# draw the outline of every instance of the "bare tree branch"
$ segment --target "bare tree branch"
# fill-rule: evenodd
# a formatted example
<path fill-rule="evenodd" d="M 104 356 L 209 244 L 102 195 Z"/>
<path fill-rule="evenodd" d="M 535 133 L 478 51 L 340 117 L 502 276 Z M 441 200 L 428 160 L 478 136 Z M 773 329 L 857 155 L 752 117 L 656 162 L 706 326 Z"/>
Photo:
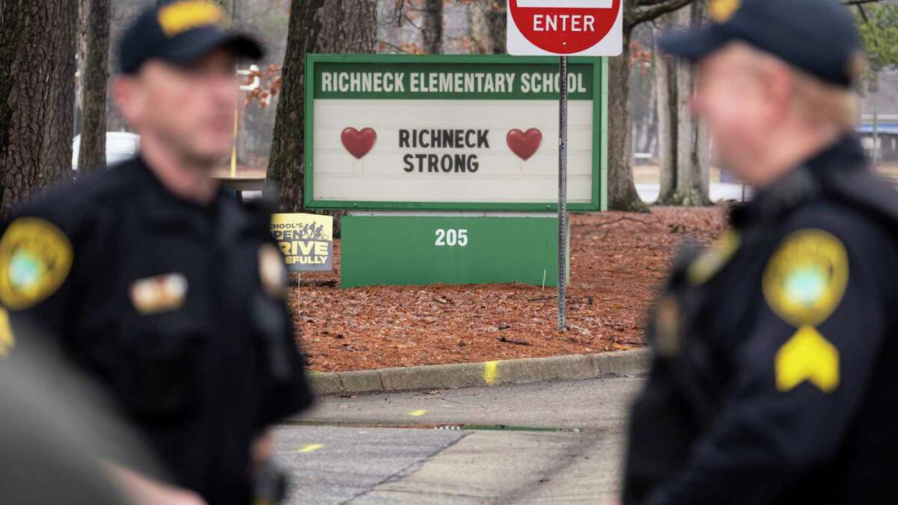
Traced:
<path fill-rule="evenodd" d="M 633 0 L 633 3 L 638 7 L 647 7 L 654 6 L 668 2 L 669 0 Z"/>
<path fill-rule="evenodd" d="M 397 53 L 408 54 L 414 54 L 401 47 L 384 40 L 378 40 L 378 43 L 383 45 L 397 52 Z"/>
<path fill-rule="evenodd" d="M 630 24 L 630 29 L 642 23 L 654 20 L 663 15 L 677 10 L 691 3 L 694 0 L 631 0 L 635 5 L 636 16 Z M 875 3 L 880 3 L 884 0 L 847 0 L 842 3 L 846 6 L 858 6 Z"/>
<path fill-rule="evenodd" d="M 637 0 L 640 7 L 636 9 L 635 15 L 628 28 L 632 29 L 639 24 L 653 20 L 668 13 L 673 12 L 691 3 L 694 0 Z M 651 7 L 642 7 L 642 5 L 649 5 Z M 642 2 L 649 2 L 645 4 Z"/>

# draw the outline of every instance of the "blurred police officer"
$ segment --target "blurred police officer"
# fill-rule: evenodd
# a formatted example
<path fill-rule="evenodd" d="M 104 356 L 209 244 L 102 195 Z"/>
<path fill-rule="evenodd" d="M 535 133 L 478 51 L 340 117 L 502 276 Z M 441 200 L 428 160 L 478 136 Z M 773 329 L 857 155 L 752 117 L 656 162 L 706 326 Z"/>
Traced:
<path fill-rule="evenodd" d="M 238 58 L 260 58 L 263 50 L 253 38 L 223 30 L 224 13 L 214 3 L 198 0 L 183 0 L 144 10 L 124 34 L 120 48 L 120 70 L 111 87 L 118 108 L 141 138 L 140 157 L 71 186 L 55 190 L 20 211 L 0 229 L 0 301 L 16 335 L 28 323 L 55 334 L 69 356 L 111 390 L 123 411 L 174 477 L 173 486 L 156 482 L 118 465 L 112 471 L 131 487 L 156 493 L 161 503 L 249 504 L 253 498 L 253 474 L 269 475 L 267 462 L 273 452 L 267 427 L 278 419 L 308 406 L 311 402 L 285 301 L 286 282 L 283 259 L 269 233 L 269 214 L 260 208 L 244 208 L 223 193 L 209 175 L 231 148 L 234 110 L 239 94 L 234 70 Z M 0 335 L 0 343 L 15 360 L 14 335 Z"/>
<path fill-rule="evenodd" d="M 20 332 L 14 358 L 0 362 L 0 475 L 0 502 L 4 505 L 40 505 L 58 503 L 74 505 L 141 505 L 157 502 L 153 497 L 128 489 L 128 495 L 108 472 L 108 461 L 126 462 L 128 468 L 139 469 L 142 474 L 164 478 L 164 472 L 155 463 L 137 436 L 123 424 L 110 407 L 107 397 L 72 368 L 70 363 L 39 335 L 30 332 L 26 335 Z M 0 321 L 1 331 L 10 333 Z"/>
<path fill-rule="evenodd" d="M 697 32 L 671 34 L 661 42 L 666 51 L 696 63 L 699 81 L 692 109 L 710 127 L 720 164 L 756 188 L 755 200 L 731 213 L 732 229 L 715 246 L 699 254 L 684 249 L 654 310 L 649 335 L 655 354 L 649 380 L 634 405 L 623 495 L 625 504 L 797 504 L 898 503 L 898 487 L 893 482 L 898 469 L 898 356 L 898 194 L 870 172 L 860 141 L 852 134 L 858 110 L 850 87 L 862 69 L 858 36 L 851 16 L 837 0 L 717 0 L 711 4 L 712 23 Z"/>

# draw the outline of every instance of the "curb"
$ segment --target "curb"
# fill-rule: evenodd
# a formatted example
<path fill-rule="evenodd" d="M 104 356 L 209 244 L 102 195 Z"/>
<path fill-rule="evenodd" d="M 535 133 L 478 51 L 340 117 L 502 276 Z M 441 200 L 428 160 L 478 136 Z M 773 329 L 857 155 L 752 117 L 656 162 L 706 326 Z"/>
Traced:
<path fill-rule="evenodd" d="M 648 349 L 597 354 L 560 356 L 556 357 L 521 359 L 480 363 L 435 365 L 348 372 L 310 372 L 309 377 L 313 393 L 317 396 L 387 392 L 413 391 L 428 389 L 450 389 L 477 386 L 494 386 L 508 384 L 518 384 L 557 380 L 577 380 L 590 379 L 613 375 L 623 375 L 643 373 L 648 370 L 651 354 Z"/>

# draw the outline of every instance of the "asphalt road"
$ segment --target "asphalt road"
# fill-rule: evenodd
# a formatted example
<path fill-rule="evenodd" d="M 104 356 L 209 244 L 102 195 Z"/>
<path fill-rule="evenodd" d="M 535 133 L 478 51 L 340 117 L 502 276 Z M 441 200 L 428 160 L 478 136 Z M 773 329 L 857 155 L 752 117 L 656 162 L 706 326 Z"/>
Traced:
<path fill-rule="evenodd" d="M 278 457 L 293 475 L 294 487 L 290 505 L 383 504 L 491 504 L 599 504 L 614 500 L 619 489 L 619 474 L 629 402 L 642 383 L 639 377 L 619 377 L 602 379 L 415 393 L 400 393 L 324 399 L 312 413 L 276 429 Z"/>

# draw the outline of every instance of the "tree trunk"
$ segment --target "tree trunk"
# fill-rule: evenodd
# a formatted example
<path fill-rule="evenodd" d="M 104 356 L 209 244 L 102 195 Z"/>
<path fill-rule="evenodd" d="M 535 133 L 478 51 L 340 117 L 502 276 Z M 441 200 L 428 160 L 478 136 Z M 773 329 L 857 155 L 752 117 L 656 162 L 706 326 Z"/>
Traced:
<path fill-rule="evenodd" d="M 370 53 L 374 51 L 376 39 L 376 4 L 374 0 L 292 0 L 287 47 L 282 73 L 282 84 L 276 115 L 271 154 L 265 191 L 267 196 L 279 194 L 280 207 L 286 212 L 297 212 L 303 210 L 304 174 L 303 162 L 305 121 L 304 100 L 304 58 L 308 52 Z"/>
<path fill-rule="evenodd" d="M 488 18 L 490 29 L 492 35 L 493 49 L 492 54 L 506 54 L 507 14 L 507 0 L 486 0 L 489 5 L 488 10 Z"/>
<path fill-rule="evenodd" d="M 443 0 L 424 0 L 425 8 L 422 27 L 423 47 L 428 54 L 438 54 L 442 53 L 443 22 Z"/>
<path fill-rule="evenodd" d="M 694 65 L 659 55 L 655 59 L 664 61 L 659 64 L 658 90 L 663 93 L 666 88 L 668 95 L 665 100 L 659 97 L 659 102 L 664 101 L 664 105 L 659 105 L 659 115 L 666 116 L 662 123 L 661 191 L 657 204 L 664 205 L 701 206 L 711 204 L 708 192 L 708 134 L 691 113 L 689 103 L 697 85 Z M 696 2 L 672 15 L 672 22 L 682 29 L 695 28 L 701 25 L 704 15 L 704 2 Z"/>
<path fill-rule="evenodd" d="M 608 185 L 609 209 L 614 210 L 647 212 L 648 208 L 643 202 L 636 191 L 632 172 L 633 158 L 631 134 L 631 123 L 629 107 L 630 44 L 631 36 L 635 27 L 642 23 L 652 21 L 672 10 L 678 9 L 691 0 L 666 0 L 649 2 L 647 6 L 640 7 L 637 2 L 629 1 L 622 2 L 623 16 L 623 50 L 620 57 L 609 58 L 609 86 Z"/>
<path fill-rule="evenodd" d="M 675 82 L 670 78 L 674 71 L 674 63 L 671 58 L 663 54 L 656 42 L 653 57 L 655 68 L 655 77 L 656 106 L 658 118 L 658 128 L 660 183 L 660 190 L 656 205 L 662 205 L 669 204 L 676 189 L 677 180 L 676 173 L 676 143 L 672 141 L 676 136 L 676 108 L 673 102 L 676 96 Z M 656 41 L 662 30 L 655 28 Z"/>
<path fill-rule="evenodd" d="M 104 168 L 106 163 L 106 110 L 108 71 L 110 0 L 80 0 L 82 12 L 81 21 L 86 24 L 80 28 L 82 43 L 84 49 L 80 75 L 81 83 L 82 124 L 78 164 L 79 173 L 83 174 L 89 171 Z"/>
<path fill-rule="evenodd" d="M 77 12 L 77 3 L 69 0 L 44 0 L 39 2 L 24 0 L 3 0 L 0 4 L 0 81 L 0 204 L 0 216 L 6 216 L 12 208 L 25 201 L 36 191 L 59 179 L 67 177 L 71 174 L 74 89 Z"/>
<path fill-rule="evenodd" d="M 361 53 L 365 54 L 374 52 L 376 40 L 376 0 L 327 0 L 317 16 L 321 27 L 315 46 L 315 51 L 321 53 Z"/>
<path fill-rule="evenodd" d="M 471 5 L 470 26 L 470 37 L 473 43 L 475 53 L 480 54 L 493 54 L 494 46 L 493 35 L 491 29 L 491 13 L 493 4 L 493 0 L 474 0 Z"/>
<path fill-rule="evenodd" d="M 678 190 L 681 195 L 681 204 L 685 206 L 707 206 L 712 204 L 709 193 L 710 153 L 710 135 L 707 129 L 692 113 L 690 105 L 691 98 L 697 90 L 698 80 L 697 71 L 695 65 L 688 65 L 688 84 L 687 91 L 689 99 L 681 101 L 681 108 L 679 112 L 681 118 L 688 118 L 686 125 L 689 131 L 690 149 L 690 158 L 688 163 L 678 167 L 682 174 L 678 176 L 679 186 Z M 708 5 L 707 0 L 697 0 L 691 4 L 687 11 L 691 29 L 698 29 L 706 22 Z"/>
<path fill-rule="evenodd" d="M 648 208 L 641 200 L 635 188 L 632 171 L 633 159 L 631 133 L 632 126 L 629 105 L 630 31 L 625 29 L 623 49 L 621 56 L 608 59 L 609 65 L 608 87 L 609 85 L 608 138 L 608 197 L 610 210 L 647 212 Z M 622 8 L 628 9 L 626 1 Z"/>
<path fill-rule="evenodd" d="M 303 209 L 304 172 L 303 168 L 304 132 L 305 113 L 304 108 L 304 63 L 305 55 L 314 49 L 320 28 L 316 15 L 325 0 L 292 0 L 290 14 L 287 45 L 282 71 L 282 82 L 276 114 L 272 145 L 265 190 L 266 196 L 278 199 L 282 210 L 286 212 L 297 212 Z"/>

